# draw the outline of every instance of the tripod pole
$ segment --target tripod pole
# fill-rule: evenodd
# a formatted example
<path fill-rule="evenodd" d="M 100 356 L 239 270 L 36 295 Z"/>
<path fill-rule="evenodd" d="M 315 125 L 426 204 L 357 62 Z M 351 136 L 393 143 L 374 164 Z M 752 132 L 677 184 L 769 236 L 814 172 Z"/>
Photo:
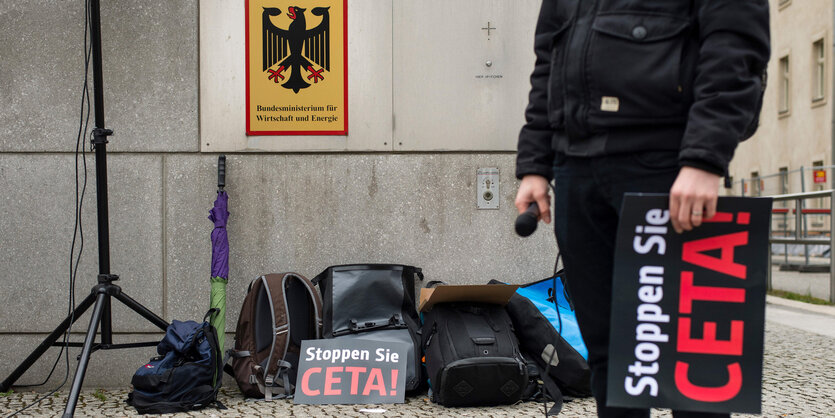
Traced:
<path fill-rule="evenodd" d="M 112 283 L 118 277 L 110 275 L 109 228 L 109 219 L 107 195 L 107 168 L 106 151 L 107 137 L 113 132 L 105 128 L 101 42 L 100 0 L 90 0 L 90 30 L 93 64 L 95 123 L 92 141 L 95 149 L 98 235 L 99 269 L 98 281 L 100 286 Z M 99 291 L 96 297 L 96 302 L 64 413 L 63 417 L 72 417 L 76 406 L 85 375 L 97 329 L 101 323 L 101 345 L 112 345 L 111 301 L 105 291 Z"/>
<path fill-rule="evenodd" d="M 104 302 L 108 296 L 103 292 L 98 293 L 95 306 L 80 357 L 73 383 L 64 412 L 63 418 L 71 418 L 74 414 L 80 391 L 86 371 L 99 322 L 102 318 L 104 307 Z"/>
<path fill-rule="evenodd" d="M 109 222 L 107 179 L 107 157 L 106 152 L 107 136 L 112 135 L 112 130 L 105 128 L 101 42 L 100 6 L 99 0 L 91 0 L 90 12 L 91 16 L 91 39 L 93 55 L 94 102 L 95 110 L 95 128 L 93 132 L 93 143 L 95 148 L 96 170 L 97 214 L 99 265 L 99 283 L 110 280 Z M 102 344 L 112 344 L 112 336 L 110 298 L 105 298 L 101 327 Z"/>

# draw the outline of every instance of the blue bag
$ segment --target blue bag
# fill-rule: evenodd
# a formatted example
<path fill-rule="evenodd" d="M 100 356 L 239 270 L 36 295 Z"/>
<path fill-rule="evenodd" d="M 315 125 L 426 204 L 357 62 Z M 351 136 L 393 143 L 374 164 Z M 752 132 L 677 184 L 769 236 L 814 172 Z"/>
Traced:
<path fill-rule="evenodd" d="M 506 309 L 514 325 L 522 353 L 536 364 L 545 390 L 557 404 L 547 414 L 555 413 L 559 411 L 563 394 L 574 397 L 584 397 L 591 396 L 590 378 L 591 373 L 587 360 L 587 350 L 583 342 L 569 298 L 563 291 L 562 282 L 558 279 L 562 272 L 557 272 L 553 277 L 519 287 L 509 300 Z M 491 279 L 490 284 L 502 283 Z"/>
<path fill-rule="evenodd" d="M 584 359 L 588 361 L 588 350 L 583 340 L 572 303 L 564 287 L 562 279 L 564 271 L 560 270 L 552 277 L 520 286 L 517 290 L 518 294 L 530 300 L 536 307 L 551 323 L 557 331 Z"/>
<path fill-rule="evenodd" d="M 184 412 L 199 409 L 214 403 L 221 409 L 226 409 L 216 399 L 222 376 L 222 358 L 215 329 L 206 320 L 215 309 L 208 312 L 202 324 L 192 321 L 181 321 L 175 320 L 168 326 L 164 339 L 156 346 L 159 356 L 152 358 L 149 362 L 138 369 L 131 380 L 134 389 L 128 396 L 127 403 L 135 407 L 140 414 Z"/>

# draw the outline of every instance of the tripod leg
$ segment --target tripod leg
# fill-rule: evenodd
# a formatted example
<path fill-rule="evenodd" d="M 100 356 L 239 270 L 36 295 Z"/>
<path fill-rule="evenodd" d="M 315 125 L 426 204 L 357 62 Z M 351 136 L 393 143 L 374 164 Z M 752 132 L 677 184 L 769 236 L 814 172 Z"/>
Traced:
<path fill-rule="evenodd" d="M 96 293 L 91 293 L 75 308 L 74 314 L 68 315 L 62 323 L 50 334 L 46 337 L 43 341 L 0 385 L 0 392 L 7 392 L 17 380 L 51 347 L 52 347 L 59 337 L 64 334 L 71 324 L 78 320 L 94 302 L 96 299 Z"/>
<path fill-rule="evenodd" d="M 119 293 L 112 295 L 117 299 L 146 319 L 163 330 L 165 332 L 170 324 L 164 320 L 142 305 L 134 300 L 124 293 L 120 292 Z"/>
<path fill-rule="evenodd" d="M 108 295 L 102 291 L 97 292 L 96 301 L 91 320 L 89 325 L 79 361 L 63 417 L 72 417 L 77 403 L 79 394 L 91 353 L 92 346 L 94 342 L 97 331 Z"/>

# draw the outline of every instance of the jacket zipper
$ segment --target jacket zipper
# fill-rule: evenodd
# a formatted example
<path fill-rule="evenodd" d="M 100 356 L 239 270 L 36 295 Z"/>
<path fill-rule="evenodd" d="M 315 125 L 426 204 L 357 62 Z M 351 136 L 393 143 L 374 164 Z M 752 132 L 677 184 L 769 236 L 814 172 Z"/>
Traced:
<path fill-rule="evenodd" d="M 582 95 L 582 99 L 580 103 L 581 107 L 581 118 L 578 122 L 584 131 L 589 135 L 588 116 L 591 106 L 590 100 L 591 96 L 588 86 L 588 72 L 587 61 L 590 49 L 590 41 L 594 31 L 592 29 L 599 5 L 599 0 L 594 0 L 589 18 L 588 28 L 585 41 L 583 47 L 583 51 L 581 69 Z"/>
<path fill-rule="evenodd" d="M 565 132 L 571 138 L 589 136 L 588 125 L 585 119 L 589 106 L 587 102 L 588 93 L 587 72 L 586 68 L 589 46 L 594 18 L 599 7 L 599 0 L 576 0 L 575 10 L 570 37 L 566 46 L 566 58 L 563 63 L 562 76 L 564 96 L 563 103 L 565 122 Z"/>
<path fill-rule="evenodd" d="M 563 126 L 564 129 L 568 127 L 571 114 L 567 104 L 571 102 L 568 99 L 567 78 L 567 70 L 570 54 L 568 53 L 576 32 L 576 23 L 579 17 L 581 5 L 580 4 L 581 0 L 575 0 L 573 17 L 572 17 L 569 31 L 565 45 L 564 51 L 560 51 L 562 58 L 562 68 L 556 68 L 560 82 L 560 88 L 562 96 Z M 552 57 L 551 68 L 560 61 L 556 60 Z M 552 50 L 555 50 L 553 43 L 552 44 Z"/>

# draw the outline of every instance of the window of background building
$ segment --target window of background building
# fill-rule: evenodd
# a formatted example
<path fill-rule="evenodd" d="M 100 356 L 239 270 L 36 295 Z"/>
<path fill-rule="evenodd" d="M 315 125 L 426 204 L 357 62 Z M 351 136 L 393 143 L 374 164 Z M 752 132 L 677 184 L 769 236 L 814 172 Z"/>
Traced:
<path fill-rule="evenodd" d="M 762 187 L 761 180 L 757 171 L 754 172 L 751 172 L 751 196 L 756 197 L 761 195 Z"/>
<path fill-rule="evenodd" d="M 789 55 L 782 57 L 779 61 L 779 66 L 780 84 L 778 102 L 778 110 L 780 114 L 785 114 L 789 112 L 790 100 L 789 101 L 790 93 L 790 68 Z"/>
<path fill-rule="evenodd" d="M 779 173 L 778 179 L 779 181 L 779 191 L 778 189 L 779 194 L 789 194 L 789 174 L 788 167 L 781 167 L 778 169 Z M 788 201 L 782 201 L 777 205 L 780 207 L 788 207 Z"/>
<path fill-rule="evenodd" d="M 779 173 L 779 194 L 789 194 L 789 174 L 788 167 L 781 167 L 778 169 Z M 774 220 L 775 218 L 777 222 L 776 227 L 783 231 L 784 235 L 788 233 L 786 231 L 788 224 L 787 213 L 783 213 L 782 215 L 772 215 Z M 788 201 L 776 202 L 776 206 L 780 208 L 788 208 Z"/>
<path fill-rule="evenodd" d="M 789 186 L 788 171 L 788 167 L 779 167 L 780 189 L 780 194 L 787 194 L 789 191 L 788 184 Z"/>
<path fill-rule="evenodd" d="M 825 90 L 826 86 L 825 77 L 825 55 L 824 40 L 821 39 L 813 43 L 813 93 L 812 98 L 813 102 L 817 102 L 823 100 L 825 96 Z"/>

